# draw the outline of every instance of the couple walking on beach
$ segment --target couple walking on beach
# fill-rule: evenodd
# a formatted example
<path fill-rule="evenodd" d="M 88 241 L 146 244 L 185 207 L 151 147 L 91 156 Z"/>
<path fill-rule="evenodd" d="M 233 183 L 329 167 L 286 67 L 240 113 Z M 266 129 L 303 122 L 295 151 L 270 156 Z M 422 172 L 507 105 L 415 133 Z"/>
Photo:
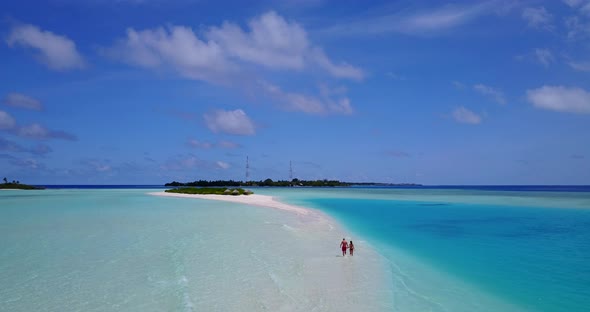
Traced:
<path fill-rule="evenodd" d="M 353 241 L 347 242 L 345 238 L 344 237 L 340 245 L 342 252 L 342 256 L 345 256 L 346 254 L 347 249 L 348 249 L 351 256 L 353 256 L 355 246 L 354 248 L 354 246 Z"/>

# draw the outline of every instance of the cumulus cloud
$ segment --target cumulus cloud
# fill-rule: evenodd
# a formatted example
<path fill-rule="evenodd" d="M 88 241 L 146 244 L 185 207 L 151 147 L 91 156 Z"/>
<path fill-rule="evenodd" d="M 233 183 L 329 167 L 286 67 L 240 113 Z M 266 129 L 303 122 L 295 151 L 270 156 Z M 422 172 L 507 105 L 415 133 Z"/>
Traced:
<path fill-rule="evenodd" d="M 458 122 L 462 123 L 471 124 L 477 124 L 481 123 L 482 119 L 479 115 L 469 110 L 464 107 L 457 107 L 452 113 L 453 118 Z"/>
<path fill-rule="evenodd" d="M 172 26 L 165 28 L 163 27 L 138 31 L 132 28 L 127 29 L 127 37 L 120 40 L 112 47 L 104 51 L 110 56 L 140 67 L 155 69 L 171 69 L 183 76 L 188 78 L 213 82 L 221 82 L 225 76 L 233 71 L 234 67 L 224 56 L 222 48 L 216 43 L 211 41 L 206 42 L 198 38 L 190 27 L 178 26 Z"/>
<path fill-rule="evenodd" d="M 218 110 L 212 113 L 205 114 L 204 118 L 208 128 L 215 133 L 223 133 L 237 135 L 255 135 L 255 128 L 254 124 L 244 111 L 240 109 L 230 111 Z"/>
<path fill-rule="evenodd" d="M 314 47 L 309 40 L 306 32 L 302 26 L 294 22 L 288 21 L 273 10 L 251 20 L 248 24 L 249 29 L 245 31 L 238 25 L 225 21 L 221 27 L 212 27 L 207 34 L 208 38 L 223 47 L 227 54 L 242 61 L 257 64 L 269 68 L 302 70 L 307 67 L 318 66 L 334 77 L 361 80 L 364 76 L 363 71 L 346 63 L 336 64 L 326 56 L 320 48 Z"/>
<path fill-rule="evenodd" d="M 13 92 L 8 94 L 4 99 L 4 104 L 14 107 L 39 111 L 43 109 L 42 105 L 40 101 L 29 96 L 22 94 Z"/>
<path fill-rule="evenodd" d="M 362 70 L 346 63 L 337 64 L 327 57 L 323 51 L 311 43 L 304 28 L 297 23 L 288 21 L 274 11 L 270 11 L 249 21 L 245 30 L 239 25 L 226 21 L 219 27 L 209 27 L 201 40 L 190 27 L 176 26 L 163 27 L 138 31 L 132 28 L 128 29 L 126 38 L 120 40 L 112 47 L 104 50 L 109 55 L 140 67 L 153 68 L 170 68 L 188 78 L 216 82 L 234 79 L 236 73 L 242 70 L 244 65 L 255 65 L 277 70 L 291 70 L 302 71 L 308 69 L 320 68 L 333 77 L 360 80 L 365 76 Z"/>
<path fill-rule="evenodd" d="M 492 87 L 481 84 L 474 85 L 474 90 L 484 95 L 489 97 L 499 104 L 503 104 L 502 105 L 506 104 L 506 100 L 505 100 L 503 92 Z"/>
<path fill-rule="evenodd" d="M 538 61 L 546 67 L 548 67 L 553 61 L 554 63 L 554 57 L 552 53 L 549 49 L 543 49 L 537 48 L 533 51 Z"/>
<path fill-rule="evenodd" d="M 289 22 L 274 12 L 271 11 L 259 17 L 253 19 L 248 23 L 249 31 L 244 31 L 239 25 L 228 22 L 224 22 L 221 27 L 212 27 L 208 32 L 207 37 L 215 42 L 219 43 L 228 54 L 241 60 L 273 68 L 302 69 L 305 65 L 305 53 L 309 48 L 309 43 L 305 30 L 299 24 Z"/>
<path fill-rule="evenodd" d="M 16 132 L 18 136 L 35 139 L 50 139 L 54 138 L 57 139 L 61 139 L 73 141 L 77 140 L 76 136 L 63 131 L 50 130 L 39 124 L 35 123 L 30 125 L 18 128 Z"/>
<path fill-rule="evenodd" d="M 543 87 L 526 91 L 526 95 L 528 101 L 538 108 L 561 112 L 575 113 L 580 114 L 590 114 L 590 92 L 585 91 L 584 89 L 573 87 L 570 88 L 562 86 L 543 86 Z"/>
<path fill-rule="evenodd" d="M 550 30 L 554 28 L 552 24 L 553 16 L 542 6 L 537 8 L 528 7 L 523 10 L 522 17 L 527 23 L 529 27 L 539 29 Z"/>
<path fill-rule="evenodd" d="M 74 42 L 70 39 L 64 36 L 55 34 L 49 31 L 42 30 L 37 26 L 29 24 L 22 24 L 12 28 L 6 42 L 10 47 L 19 46 L 33 49 L 37 51 L 36 58 L 51 69 L 62 71 L 83 68 L 85 63 L 84 59 L 77 50 Z"/>
<path fill-rule="evenodd" d="M 0 111 L 0 130 L 8 130 L 12 129 L 16 126 L 16 122 L 14 118 L 8 113 L 3 111 Z"/>

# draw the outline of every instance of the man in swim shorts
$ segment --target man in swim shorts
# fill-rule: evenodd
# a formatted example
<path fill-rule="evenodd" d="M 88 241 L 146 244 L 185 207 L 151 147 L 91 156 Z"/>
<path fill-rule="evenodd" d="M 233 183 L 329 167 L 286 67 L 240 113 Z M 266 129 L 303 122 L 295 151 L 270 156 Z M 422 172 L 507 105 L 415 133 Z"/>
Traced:
<path fill-rule="evenodd" d="M 340 245 L 342 251 L 342 255 L 345 256 L 346 254 L 347 249 L 348 245 L 348 244 L 344 237 Z"/>

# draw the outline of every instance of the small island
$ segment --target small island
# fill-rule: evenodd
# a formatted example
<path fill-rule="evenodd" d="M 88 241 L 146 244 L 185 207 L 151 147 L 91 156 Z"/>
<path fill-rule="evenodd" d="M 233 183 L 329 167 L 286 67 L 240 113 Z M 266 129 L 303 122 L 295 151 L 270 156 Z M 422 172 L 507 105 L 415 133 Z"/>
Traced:
<path fill-rule="evenodd" d="M 250 195 L 254 192 L 240 188 L 236 188 L 232 189 L 224 187 L 214 188 L 204 187 L 206 188 L 188 187 L 182 187 L 180 188 L 165 190 L 165 192 L 171 193 L 188 194 L 211 195 L 226 195 L 233 196 L 246 195 Z"/>
<path fill-rule="evenodd" d="M 18 181 L 14 180 L 10 183 L 6 177 L 3 179 L 4 183 L 0 185 L 0 189 L 13 190 L 40 190 L 45 188 L 37 186 L 22 184 Z"/>
<path fill-rule="evenodd" d="M 361 182 L 357 183 L 353 182 L 343 182 L 336 180 L 329 180 L 325 179 L 321 180 L 306 180 L 292 179 L 291 181 L 287 180 L 283 180 L 273 181 L 271 178 L 259 181 L 248 181 L 222 180 L 200 180 L 186 183 L 174 181 L 164 185 L 168 187 L 251 187 L 339 187 L 362 186 L 412 187 L 418 187 L 422 186 L 421 184 L 407 183 L 387 183 L 365 182 Z"/>

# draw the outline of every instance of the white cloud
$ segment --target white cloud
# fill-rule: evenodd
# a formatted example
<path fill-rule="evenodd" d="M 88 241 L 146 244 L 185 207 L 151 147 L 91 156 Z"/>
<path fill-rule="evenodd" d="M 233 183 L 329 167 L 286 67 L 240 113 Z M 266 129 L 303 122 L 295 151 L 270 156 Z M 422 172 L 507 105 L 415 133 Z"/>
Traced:
<path fill-rule="evenodd" d="M 41 102 L 38 100 L 23 94 L 17 93 L 9 93 L 4 99 L 4 103 L 9 106 L 39 111 L 43 109 Z"/>
<path fill-rule="evenodd" d="M 208 39 L 219 44 L 227 54 L 242 61 L 259 65 L 269 68 L 302 70 L 308 67 L 318 66 L 332 76 L 338 78 L 345 78 L 359 80 L 363 79 L 364 75 L 363 71 L 346 63 L 336 64 L 326 56 L 321 49 L 312 45 L 303 27 L 294 22 L 289 22 L 275 12 L 271 11 L 251 20 L 248 24 L 249 30 L 245 31 L 238 25 L 226 22 L 220 27 L 212 27 L 207 34 Z"/>
<path fill-rule="evenodd" d="M 248 23 L 249 31 L 243 31 L 241 27 L 232 23 L 226 22 L 220 27 L 212 27 L 207 34 L 207 37 L 214 42 L 218 43 L 229 55 L 236 57 L 241 60 L 273 68 L 302 69 L 305 65 L 305 53 L 309 48 L 309 43 L 305 30 L 298 24 L 289 22 L 274 12 L 271 11 L 259 17 L 253 19 Z"/>
<path fill-rule="evenodd" d="M 502 91 L 493 88 L 482 84 L 478 84 L 473 86 L 473 89 L 482 94 L 491 98 L 499 104 L 503 104 L 501 105 L 507 104 Z"/>
<path fill-rule="evenodd" d="M 325 54 L 322 49 L 316 48 L 311 51 L 311 62 L 316 64 L 321 68 L 328 72 L 331 76 L 338 78 L 346 78 L 356 80 L 362 80 L 365 76 L 364 72 L 360 69 L 356 67 L 346 63 L 334 64 Z"/>
<path fill-rule="evenodd" d="M 413 12 L 409 9 L 401 10 L 400 13 L 377 15 L 366 17 L 330 27 L 324 31 L 331 34 L 337 34 L 347 36 L 369 35 L 395 33 L 400 33 L 412 35 L 431 35 L 444 32 L 461 26 L 466 24 L 480 16 L 487 14 L 492 14 L 509 9 L 513 4 L 495 1 L 488 1 L 484 2 L 480 2 L 469 5 L 447 5 L 427 11 Z"/>
<path fill-rule="evenodd" d="M 554 62 L 554 57 L 552 53 L 549 49 L 543 49 L 537 48 L 533 51 L 538 61 L 546 67 L 547 67 L 551 64 L 550 63 Z"/>
<path fill-rule="evenodd" d="M 230 167 L 231 166 L 227 163 L 222 161 L 217 161 L 216 164 L 218 168 L 222 169 L 226 170 L 224 169 L 229 169 Z"/>
<path fill-rule="evenodd" d="M 482 7 L 480 6 L 473 6 L 473 7 L 445 9 L 414 15 L 402 20 L 399 26 L 404 30 L 408 32 L 422 32 L 439 31 L 443 29 L 456 27 L 457 26 L 463 24 L 481 13 Z"/>
<path fill-rule="evenodd" d="M 590 72 L 590 61 L 587 61 L 575 62 L 572 61 L 568 63 L 574 70 L 585 72 Z"/>
<path fill-rule="evenodd" d="M 16 122 L 14 118 L 9 114 L 7 112 L 1 111 L 0 112 L 0 130 L 8 130 L 12 129 L 16 126 Z"/>
<path fill-rule="evenodd" d="M 28 24 L 15 26 L 11 31 L 7 39 L 7 44 L 12 47 L 18 45 L 28 48 L 36 49 L 38 52 L 37 56 L 40 61 L 52 69 L 60 71 L 83 68 L 85 65 L 84 59 L 77 50 L 74 42 L 67 37 L 55 34 L 49 31 L 45 31 L 36 26 Z"/>
<path fill-rule="evenodd" d="M 553 16 L 542 6 L 537 8 L 529 7 L 524 9 L 522 14 L 522 18 L 526 20 L 528 24 L 528 26 L 533 28 L 551 30 L 553 27 L 552 22 Z"/>
<path fill-rule="evenodd" d="M 127 37 L 119 41 L 112 47 L 104 51 L 112 57 L 120 59 L 126 62 L 137 66 L 154 69 L 166 69 L 170 68 L 186 78 L 216 82 L 224 81 L 226 75 L 234 71 L 234 66 L 226 60 L 222 48 L 213 41 L 206 42 L 198 38 L 191 28 L 180 26 L 171 26 L 167 28 L 161 28 L 138 31 L 132 28 L 127 29 Z"/>
<path fill-rule="evenodd" d="M 482 119 L 479 115 L 469 110 L 464 107 L 458 107 L 453 111 L 452 115 L 453 117 L 457 122 L 471 124 L 477 124 L 481 123 Z"/>
<path fill-rule="evenodd" d="M 311 96 L 299 93 L 287 92 L 283 91 L 280 87 L 266 82 L 260 82 L 263 91 L 280 103 L 281 103 L 284 110 L 302 112 L 310 114 L 343 114 L 348 115 L 353 113 L 353 109 L 348 98 L 344 96 L 345 90 L 334 90 L 324 87 L 320 87 L 321 93 L 320 97 Z"/>
<path fill-rule="evenodd" d="M 277 70 L 293 70 L 297 71 L 312 70 L 319 68 L 333 77 L 360 80 L 365 76 L 362 70 L 346 63 L 336 64 L 326 56 L 320 48 L 312 45 L 303 27 L 296 23 L 288 21 L 273 11 L 270 11 L 249 21 L 248 29 L 244 30 L 237 24 L 225 22 L 219 27 L 210 27 L 204 34 L 204 39 L 200 39 L 190 27 L 176 26 L 138 31 L 132 28 L 128 29 L 126 38 L 118 41 L 113 47 L 104 50 L 107 55 L 137 66 L 154 69 L 164 69 L 171 68 L 186 78 L 215 82 L 243 79 L 236 73 L 242 73 L 249 64 Z"/>
<path fill-rule="evenodd" d="M 580 88 L 574 87 L 570 88 L 562 86 L 544 86 L 540 88 L 529 90 L 526 93 L 528 101 L 532 103 L 535 107 L 554 111 L 584 114 L 590 114 L 590 93 Z"/>
<path fill-rule="evenodd" d="M 210 130 L 216 133 L 224 133 L 236 135 L 255 135 L 255 127 L 253 123 L 243 110 L 237 109 L 238 110 L 229 111 L 219 110 L 209 114 L 205 114 L 204 117 L 207 125 Z"/>

